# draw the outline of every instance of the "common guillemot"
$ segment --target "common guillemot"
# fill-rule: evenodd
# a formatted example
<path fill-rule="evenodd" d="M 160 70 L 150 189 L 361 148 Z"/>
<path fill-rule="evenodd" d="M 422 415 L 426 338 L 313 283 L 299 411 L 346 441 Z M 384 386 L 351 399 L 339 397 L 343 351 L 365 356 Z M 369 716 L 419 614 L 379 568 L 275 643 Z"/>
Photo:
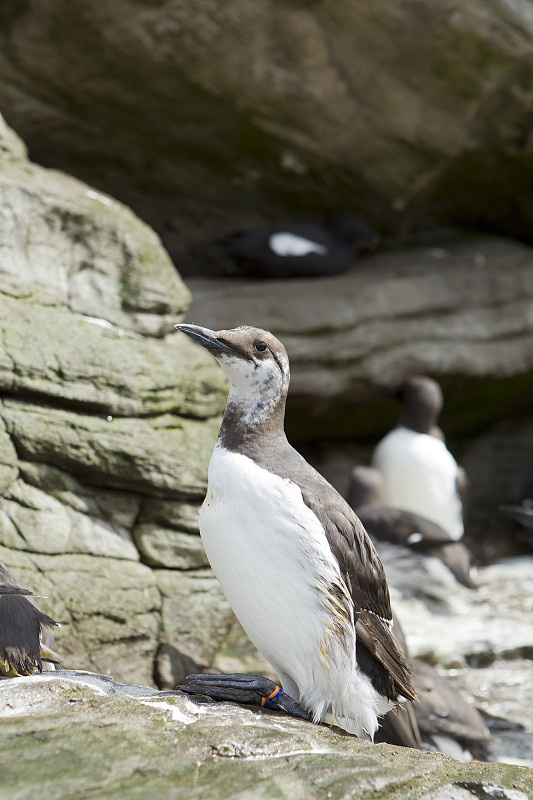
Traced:
<path fill-rule="evenodd" d="M 186 692 L 206 694 L 214 698 L 266 704 L 317 721 L 331 722 L 360 737 L 373 737 L 378 725 L 378 718 L 402 698 L 416 699 L 407 664 L 391 632 L 392 616 L 388 589 L 382 565 L 361 523 L 344 499 L 289 445 L 284 432 L 285 403 L 289 384 L 289 361 L 284 347 L 271 333 L 248 326 L 216 332 L 196 325 L 182 324 L 175 326 L 214 355 L 229 379 L 230 389 L 220 432 L 209 466 L 207 495 L 200 514 L 200 531 L 208 559 L 233 610 L 255 646 L 272 665 L 281 682 L 282 688 L 260 677 L 236 675 L 190 675 Z"/>
<path fill-rule="evenodd" d="M 339 274 L 346 271 L 354 262 L 359 252 L 376 249 L 381 239 L 360 216 L 346 212 L 337 216 L 323 226 L 315 223 L 294 221 L 283 224 L 261 227 L 234 235 L 225 242 L 225 248 L 237 265 L 240 274 L 252 277 L 265 278 L 303 277 Z"/>
<path fill-rule="evenodd" d="M 456 595 L 456 581 L 470 589 L 476 585 L 471 573 L 473 556 L 462 542 L 453 540 L 441 526 L 415 513 L 401 509 L 390 508 L 383 506 L 383 479 L 378 469 L 358 465 L 351 472 L 347 497 L 349 503 L 360 519 L 376 547 L 384 566 L 389 584 L 405 595 L 423 595 L 448 605 Z"/>
<path fill-rule="evenodd" d="M 43 644 L 42 640 L 45 629 L 60 625 L 56 621 L 39 610 L 28 598 L 34 596 L 34 593 L 21 587 L 6 567 L 0 561 L 0 672 L 9 677 L 35 674 L 35 671 L 42 671 L 42 660 L 56 662 L 60 660 L 52 649 Z"/>
<path fill-rule="evenodd" d="M 377 444 L 372 457 L 372 464 L 381 472 L 383 479 L 383 502 L 385 506 L 409 510 L 438 524 L 455 540 L 460 539 L 464 532 L 462 503 L 460 494 L 465 482 L 464 471 L 460 469 L 445 443 L 442 434 L 436 423 L 443 404 L 442 392 L 436 381 L 424 376 L 413 376 L 401 388 L 398 395 L 405 405 L 396 426 Z"/>

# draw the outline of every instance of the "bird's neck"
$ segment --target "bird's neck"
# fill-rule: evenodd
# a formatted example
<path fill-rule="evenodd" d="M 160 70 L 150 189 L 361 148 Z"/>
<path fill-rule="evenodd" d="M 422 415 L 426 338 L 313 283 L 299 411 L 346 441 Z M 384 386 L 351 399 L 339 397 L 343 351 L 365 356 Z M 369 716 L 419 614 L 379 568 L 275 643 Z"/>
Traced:
<path fill-rule="evenodd" d="M 430 434 L 436 423 L 437 418 L 434 412 L 426 409 L 420 409 L 414 412 L 406 408 L 400 415 L 398 419 L 397 425 L 405 427 L 419 433 Z"/>
<path fill-rule="evenodd" d="M 285 397 L 278 398 L 275 402 L 269 403 L 263 398 L 257 398 L 255 402 L 244 402 L 242 397 L 237 396 L 230 391 L 219 434 L 219 441 L 225 448 L 238 451 L 246 454 L 248 450 L 253 451 L 262 445 L 270 444 L 277 440 L 286 441 L 284 429 L 285 405 Z"/>

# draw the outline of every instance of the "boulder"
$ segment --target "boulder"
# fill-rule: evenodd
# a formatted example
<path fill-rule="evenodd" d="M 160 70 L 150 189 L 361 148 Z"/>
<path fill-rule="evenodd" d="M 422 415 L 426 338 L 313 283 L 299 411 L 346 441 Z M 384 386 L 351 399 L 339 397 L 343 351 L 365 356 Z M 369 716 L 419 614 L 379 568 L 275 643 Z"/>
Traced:
<path fill-rule="evenodd" d="M 154 232 L 120 203 L 67 176 L 38 167 L 26 159 L 24 146 L 2 121 L 0 128 L 0 558 L 23 584 L 40 595 L 39 605 L 63 625 L 55 637 L 65 665 L 115 673 L 122 680 L 153 683 L 156 658 L 162 646 L 172 647 L 171 667 L 193 657 L 196 670 L 211 665 L 231 614 L 212 576 L 208 579 L 197 526 L 198 507 L 205 493 L 209 458 L 217 433 L 225 395 L 225 380 L 207 354 L 173 333 L 173 324 L 182 319 L 191 297 Z M 200 634 L 195 635 L 190 587 L 207 581 L 214 600 L 199 616 Z M 176 570 L 165 581 L 153 566 Z M 173 592 L 179 599 L 177 615 Z"/>
<path fill-rule="evenodd" d="M 234 616 L 223 594 L 219 583 L 209 568 L 182 571 L 158 569 L 155 573 L 162 600 L 163 623 L 160 638 L 162 644 L 157 654 L 155 665 L 156 683 L 163 688 L 171 688 L 185 681 L 187 674 L 199 672 L 205 664 L 213 664 L 217 653 L 223 644 L 234 621 Z"/>
<path fill-rule="evenodd" d="M 382 231 L 401 232 L 440 220 L 465 222 L 531 238 L 532 174 L 531 98 L 533 23 L 527 4 L 501 0 L 435 3 L 423 0 L 405 6 L 386 0 L 284 5 L 270 0 L 232 0 L 221 5 L 208 0 L 139 3 L 118 0 L 108 7 L 74 0 L 27 1 L 3 4 L 0 19 L 0 107 L 27 142 L 34 159 L 73 173 L 126 202 L 158 230 L 177 263 L 194 271 L 205 269 L 205 243 L 223 233 L 293 214 L 317 219 L 347 208 L 367 213 Z"/>
<path fill-rule="evenodd" d="M 33 678 L 19 678 L 0 681 L 0 715 L 3 737 L 1 763 L 4 792 L 21 800 L 33 799 L 43 785 L 53 785 L 56 798 L 95 794 L 103 798 L 158 796 L 162 800 L 182 795 L 194 800 L 209 796 L 215 800 L 235 797 L 274 798 L 329 796 L 381 800 L 404 797 L 426 800 L 467 800 L 473 796 L 485 800 L 527 800 L 533 790 L 533 770 L 505 764 L 461 763 L 445 756 L 357 740 L 331 729 L 261 710 L 251 710 L 228 704 L 196 703 L 186 697 L 156 692 L 146 686 L 115 684 L 109 677 L 87 673 L 62 671 Z"/>

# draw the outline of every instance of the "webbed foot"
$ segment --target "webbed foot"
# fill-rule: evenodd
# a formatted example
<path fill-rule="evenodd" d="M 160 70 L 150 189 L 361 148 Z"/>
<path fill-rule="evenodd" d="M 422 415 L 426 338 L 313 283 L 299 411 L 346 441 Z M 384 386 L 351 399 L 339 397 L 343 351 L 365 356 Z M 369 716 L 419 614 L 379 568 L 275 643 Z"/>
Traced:
<path fill-rule="evenodd" d="M 311 715 L 306 711 L 289 695 L 283 692 L 280 686 L 264 677 L 235 673 L 231 674 L 192 674 L 187 676 L 188 684 L 175 687 L 188 694 L 197 695 L 204 695 L 214 700 L 221 701 L 227 701 L 279 710 L 297 718 L 311 720 Z"/>

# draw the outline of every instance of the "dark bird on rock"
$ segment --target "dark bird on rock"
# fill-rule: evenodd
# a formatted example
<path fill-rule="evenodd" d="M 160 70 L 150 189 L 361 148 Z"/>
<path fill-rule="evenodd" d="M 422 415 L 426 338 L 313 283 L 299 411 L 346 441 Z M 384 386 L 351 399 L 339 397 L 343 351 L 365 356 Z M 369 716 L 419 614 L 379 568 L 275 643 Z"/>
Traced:
<path fill-rule="evenodd" d="M 414 709 L 424 749 L 441 752 L 450 755 L 459 760 L 466 761 L 473 759 L 481 761 L 490 761 L 495 760 L 490 743 L 494 741 L 480 713 L 464 694 L 454 687 L 450 679 L 440 675 L 434 668 L 422 661 L 414 659 L 411 663 L 413 671 L 413 680 L 420 702 Z"/>
<path fill-rule="evenodd" d="M 384 564 L 389 584 L 405 594 L 421 594 L 446 603 L 455 595 L 455 581 L 469 588 L 474 588 L 476 584 L 471 575 L 473 555 L 462 542 L 454 541 L 441 526 L 413 512 L 383 506 L 383 478 L 379 471 L 372 467 L 356 466 L 351 473 L 347 499 L 368 532 Z"/>
<path fill-rule="evenodd" d="M 359 254 L 367 250 L 374 250 L 380 244 L 380 238 L 361 217 L 350 213 L 345 213 L 335 217 L 325 225 L 306 222 L 291 222 L 258 228 L 234 235 L 225 242 L 225 248 L 237 266 L 238 274 L 259 278 L 307 277 L 334 275 L 344 272 L 353 264 Z"/>
<path fill-rule="evenodd" d="M 56 663 L 60 660 L 55 652 L 43 643 L 43 636 L 47 629 L 60 624 L 39 610 L 29 598 L 34 596 L 33 592 L 21 587 L 6 567 L 0 561 L 0 672 L 9 677 L 30 675 L 37 671 L 42 672 L 42 660 L 52 661 Z"/>
<path fill-rule="evenodd" d="M 379 717 L 403 698 L 416 699 L 407 664 L 393 636 L 389 593 L 381 561 L 357 516 L 343 498 L 288 442 L 284 430 L 285 405 L 289 382 L 289 362 L 284 346 L 269 332 L 248 326 L 218 332 L 186 323 L 176 327 L 214 355 L 231 383 L 220 432 L 209 466 L 207 495 L 200 513 L 200 531 L 207 556 L 233 610 L 254 645 L 272 665 L 280 680 L 281 687 L 261 677 L 236 675 L 190 675 L 186 692 L 278 708 L 302 717 L 335 724 L 360 737 L 374 737 Z"/>
<path fill-rule="evenodd" d="M 450 679 L 442 676 L 431 666 L 422 661 L 409 659 L 407 647 L 401 627 L 395 615 L 394 622 L 395 636 L 411 666 L 414 684 L 419 700 L 418 704 L 406 703 L 400 708 L 390 712 L 384 717 L 376 737 L 376 741 L 402 746 L 412 747 L 427 751 L 439 751 L 462 761 L 474 759 L 482 761 L 494 761 L 491 743 L 493 739 L 480 713 L 461 691 L 455 688 Z"/>
<path fill-rule="evenodd" d="M 519 543 L 533 548 L 533 500 L 530 498 L 525 498 L 520 505 L 502 505 L 498 507 L 500 511 L 520 524 L 521 527 L 515 537 Z"/>
<path fill-rule="evenodd" d="M 404 405 L 396 426 L 377 444 L 372 457 L 372 464 L 381 472 L 383 479 L 383 502 L 385 506 L 411 511 L 436 523 L 446 530 L 450 537 L 456 541 L 464 534 L 462 500 L 460 495 L 465 483 L 464 471 L 459 468 L 454 458 L 447 448 L 437 422 L 443 403 L 442 392 L 437 382 L 430 378 L 422 376 L 413 376 L 399 389 L 398 396 Z"/>

